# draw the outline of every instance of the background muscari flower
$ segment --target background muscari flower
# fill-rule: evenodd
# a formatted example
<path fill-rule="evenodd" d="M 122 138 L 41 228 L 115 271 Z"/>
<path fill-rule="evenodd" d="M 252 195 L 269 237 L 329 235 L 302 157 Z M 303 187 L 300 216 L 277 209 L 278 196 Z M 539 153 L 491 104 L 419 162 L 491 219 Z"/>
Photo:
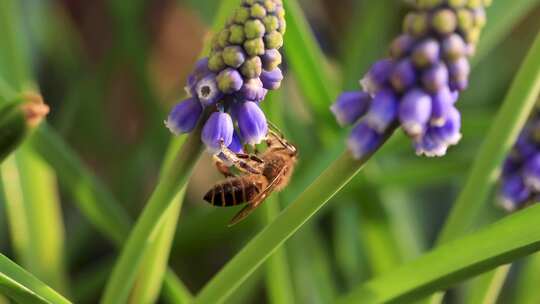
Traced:
<path fill-rule="evenodd" d="M 399 122 L 406 134 L 412 139 L 418 155 L 424 155 L 429 157 L 445 155 L 449 146 L 456 145 L 461 138 L 461 116 L 455 105 L 461 91 L 465 90 L 468 86 L 470 70 L 469 58 L 474 54 L 481 31 L 486 21 L 485 8 L 490 5 L 491 0 L 412 0 L 413 7 L 404 20 L 403 33 L 390 44 L 389 57 L 376 62 L 360 82 L 362 89 L 370 97 L 361 104 L 367 104 L 367 109 L 359 110 L 360 105 L 350 100 L 353 92 L 342 94 L 331 108 L 340 125 L 356 125 L 349 138 L 348 145 L 355 156 L 359 158 L 377 148 L 373 143 L 380 142 L 383 135 Z"/>
<path fill-rule="evenodd" d="M 505 209 L 509 211 L 514 211 L 524 207 L 531 203 L 537 202 L 540 195 L 540 109 L 537 108 L 521 132 L 512 149 L 503 164 L 499 200 L 500 205 Z"/>
<path fill-rule="evenodd" d="M 259 143 L 266 137 L 268 130 L 266 118 L 258 103 L 264 100 L 268 90 L 275 90 L 279 88 L 283 79 L 283 74 L 279 66 L 283 60 L 279 50 L 283 44 L 283 37 L 286 27 L 282 0 L 244 0 L 227 23 L 224 29 L 214 36 L 210 55 L 198 61 L 193 72 L 188 78 L 186 91 L 190 97 L 173 108 L 166 122 L 166 126 L 175 134 L 188 133 L 194 129 L 204 110 L 212 113 L 204 124 L 202 135 L 202 139 L 210 153 L 219 153 L 221 142 L 235 152 L 243 151 L 243 145 L 254 145 Z"/>

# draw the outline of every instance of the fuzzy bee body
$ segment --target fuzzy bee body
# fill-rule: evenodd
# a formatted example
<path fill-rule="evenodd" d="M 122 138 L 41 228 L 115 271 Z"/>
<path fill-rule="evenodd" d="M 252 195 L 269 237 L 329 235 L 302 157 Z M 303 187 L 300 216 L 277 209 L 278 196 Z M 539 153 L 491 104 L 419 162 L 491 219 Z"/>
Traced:
<path fill-rule="evenodd" d="M 236 160 L 232 162 L 235 167 L 242 169 L 244 173 L 238 176 L 234 176 L 224 164 L 220 161 L 216 164 L 219 171 L 224 174 L 228 178 L 212 187 L 204 196 L 204 200 L 215 206 L 226 207 L 247 204 L 247 206 L 234 217 L 230 224 L 235 224 L 243 219 L 263 202 L 274 191 L 278 192 L 284 189 L 288 184 L 293 172 L 297 159 L 297 152 L 295 147 L 290 144 L 284 139 L 271 132 L 267 140 L 267 150 L 260 155 L 253 155 L 235 154 L 230 151 L 228 157 Z"/>
<path fill-rule="evenodd" d="M 268 183 L 263 176 L 245 176 L 239 177 L 229 178 L 222 182 L 216 185 L 205 195 L 204 200 L 213 205 L 219 207 L 229 207 L 247 203 L 255 198 L 261 193 Z"/>

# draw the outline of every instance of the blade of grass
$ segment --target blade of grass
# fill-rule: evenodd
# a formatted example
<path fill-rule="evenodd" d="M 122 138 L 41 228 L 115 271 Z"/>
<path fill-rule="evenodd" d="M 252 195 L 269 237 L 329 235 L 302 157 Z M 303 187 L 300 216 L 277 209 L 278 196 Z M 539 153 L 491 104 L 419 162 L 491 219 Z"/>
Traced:
<path fill-rule="evenodd" d="M 18 185 L 11 185 L 16 191 L 7 196 L 7 204 L 12 211 L 8 212 L 16 218 L 10 218 L 11 232 L 17 243 L 18 254 L 26 268 L 48 283 L 64 292 L 67 292 L 66 273 L 64 262 L 64 230 L 59 199 L 57 192 L 56 177 L 51 169 L 44 164 L 25 144 L 16 154 L 9 174 L 17 179 Z M 6 0 L 0 2 L 1 35 L 5 38 L 0 41 L 1 56 L 0 63 L 4 76 L 8 76 L 13 86 L 20 91 L 33 86 L 30 57 L 23 25 L 21 3 L 17 1 Z M 14 229 L 24 225 L 26 234 L 21 241 L 16 235 L 20 232 Z M 15 199 L 16 206 L 9 201 Z M 10 94 L 9 90 L 4 94 Z"/>
<path fill-rule="evenodd" d="M 19 89 L 27 88 L 31 86 L 31 69 L 29 59 L 29 54 L 26 40 L 28 36 L 24 34 L 24 28 L 20 19 L 22 12 L 20 9 L 20 2 L 11 0 L 0 1 L 0 31 L 3 37 L 0 41 L 0 73 L 8 80 L 10 85 Z"/>
<path fill-rule="evenodd" d="M 290 277 L 290 272 L 285 247 L 283 247 L 276 251 L 268 260 L 265 265 L 266 267 L 265 276 L 266 290 L 268 294 L 269 303 L 281 303 L 285 304 L 290 303 L 294 303 L 294 294 L 292 289 L 293 287 Z M 263 204 L 264 216 L 264 223 L 267 224 L 271 222 L 280 212 L 279 202 L 276 195 Z"/>
<path fill-rule="evenodd" d="M 488 22 L 478 48 L 477 54 L 473 59 L 473 65 L 482 60 L 488 52 L 500 42 L 502 38 L 507 36 L 514 27 L 522 18 L 533 10 L 540 2 L 537 0 L 521 0 L 512 2 L 504 1 L 496 1 L 487 9 L 488 20 L 497 20 L 497 22 Z M 498 293 L 493 290 L 498 286 L 501 287 L 508 272 L 507 267 L 502 267 L 501 269 L 488 273 L 473 281 L 473 285 L 470 287 L 471 291 L 471 297 L 466 300 L 470 303 L 478 303 L 477 300 L 484 297 L 488 301 L 495 302 L 497 298 Z M 438 301 L 435 297 L 433 303 L 439 303 L 442 298 Z"/>
<path fill-rule="evenodd" d="M 13 161 L 10 174 L 17 179 L 18 185 L 9 185 L 18 191 L 8 194 L 7 203 L 12 210 L 8 213 L 16 218 L 10 218 L 11 231 L 18 250 L 18 254 L 22 259 L 23 263 L 29 270 L 55 287 L 63 290 L 67 289 L 65 280 L 66 276 L 63 261 L 64 236 L 63 229 L 63 221 L 61 215 L 58 196 L 55 192 L 56 186 L 55 175 L 42 162 L 25 147 L 21 147 Z M 21 20 L 22 12 L 19 1 L 0 1 L 1 34 L 4 38 L 0 42 L 0 69 L 9 79 L 12 85 L 20 90 L 32 86 L 31 76 L 31 66 L 29 58 L 26 37 Z M 21 240 L 15 235 L 19 232 L 14 229 L 24 225 L 26 234 Z M 20 204 L 16 206 L 10 202 L 11 198 Z"/>
<path fill-rule="evenodd" d="M 4 191 L 11 235 L 18 258 L 24 266 L 41 279 L 61 290 L 66 290 L 66 281 L 63 256 L 63 242 L 64 234 L 57 196 L 55 192 L 56 187 L 51 171 L 26 148 L 22 147 L 16 155 L 8 159 L 1 167 L 1 178 L 4 184 Z"/>
<path fill-rule="evenodd" d="M 489 132 L 473 165 L 468 178 L 462 191 L 459 195 L 439 236 L 437 243 L 440 244 L 462 235 L 468 231 L 486 204 L 486 199 L 492 186 L 496 183 L 498 176 L 497 171 L 518 135 L 535 103 L 540 91 L 540 33 L 539 33 L 520 69 Z M 432 301 L 437 302 L 442 298 L 439 296 Z"/>
<path fill-rule="evenodd" d="M 178 218 L 183 201 L 183 195 L 173 200 L 173 194 L 181 189 L 182 193 L 186 190 L 187 180 L 191 174 L 194 164 L 202 152 L 202 145 L 199 138 L 202 125 L 190 135 L 190 139 L 186 144 L 192 146 L 183 146 L 180 142 L 184 140 L 173 140 L 169 146 L 158 184 L 143 213 L 139 219 L 126 244 L 113 271 L 112 275 L 106 287 L 101 303 L 116 303 L 125 301 L 135 281 L 136 272 L 140 271 L 139 276 L 139 282 L 134 288 L 133 301 L 137 303 L 141 302 L 154 302 L 158 295 L 165 272 L 165 265 L 170 253 Z M 237 0 L 223 2 L 220 7 L 213 28 L 215 30 L 221 28 L 232 11 L 240 4 Z M 182 150 L 187 152 L 188 156 L 178 162 L 177 153 Z M 152 225 L 158 226 L 158 221 L 163 221 L 161 231 L 152 232 Z M 145 259 L 140 253 L 154 259 L 147 259 L 140 267 L 139 263 Z M 143 244 L 148 252 L 139 250 Z M 210 43 L 205 43 L 205 53 L 208 47 Z M 193 162 L 193 164 L 185 164 L 181 161 Z M 175 173 L 186 169 L 187 172 Z M 181 186 L 174 186 L 177 181 Z"/>
<path fill-rule="evenodd" d="M 540 253 L 536 253 L 528 258 L 524 264 L 518 277 L 516 280 L 516 294 L 513 299 L 513 303 L 528 304 L 533 304 L 537 303 L 540 298 L 540 289 L 537 287 L 540 286 Z"/>
<path fill-rule="evenodd" d="M 361 169 L 366 162 L 371 158 L 372 154 L 366 156 L 360 160 L 354 160 L 347 151 L 338 159 L 323 173 L 292 203 L 269 225 L 255 237 L 249 243 L 212 278 L 196 297 L 195 303 L 218 303 L 223 301 L 259 266 L 282 244 L 315 214 L 322 206 L 351 180 Z M 393 131 L 384 136 L 383 144 Z"/>
<path fill-rule="evenodd" d="M 90 171 L 83 163 L 75 153 L 51 127 L 43 124 L 35 133 L 30 140 L 33 149 L 39 153 L 56 171 L 60 181 L 64 187 L 73 197 L 77 206 L 81 211 L 100 232 L 114 244 L 121 244 L 129 230 L 131 222 L 126 212 L 101 182 Z"/>
<path fill-rule="evenodd" d="M 190 292 L 180 279 L 178 278 L 174 272 L 168 270 L 165 275 L 165 278 L 162 289 L 162 297 L 164 302 L 170 304 L 184 304 L 191 303 L 193 299 Z"/>
<path fill-rule="evenodd" d="M 58 172 L 58 176 L 65 189 L 73 196 L 76 206 L 89 221 L 107 238 L 115 245 L 118 246 L 124 242 L 131 226 L 131 220 L 126 212 L 120 204 L 102 183 L 92 173 L 82 162 L 78 157 L 54 130 L 48 126 L 42 125 L 31 138 L 30 142 L 35 150 Z M 165 278 L 169 289 L 176 293 L 183 294 L 184 288 L 175 281 L 170 281 L 172 271 L 169 270 L 169 274 Z M 175 147 L 179 148 L 183 142 L 182 139 L 174 142 L 180 144 Z M 189 294 L 185 294 L 184 297 L 189 297 Z"/>
<path fill-rule="evenodd" d="M 143 258 L 143 264 L 139 273 L 131 295 L 129 303 L 154 303 L 157 299 L 162 286 L 162 282 L 166 272 L 170 251 L 176 230 L 176 227 L 185 192 L 185 187 L 174 199 L 174 201 L 166 212 L 163 224 L 157 233 L 157 237 L 154 239 L 155 244 L 149 244 L 150 248 Z"/>
<path fill-rule="evenodd" d="M 284 38 L 284 51 L 287 61 L 291 67 L 291 72 L 298 81 L 298 85 L 315 112 L 319 122 L 327 121 L 325 122 L 333 121 L 333 117 L 328 109 L 338 93 L 338 87 L 333 78 L 327 76 L 328 68 L 325 58 L 309 26 L 297 1 L 295 0 L 284 1 L 284 7 L 286 11 L 287 31 Z M 334 131 L 337 126 L 333 123 Z"/>
<path fill-rule="evenodd" d="M 400 11 L 396 6 L 400 3 L 392 0 L 380 0 L 378 1 L 360 1 L 356 2 L 350 26 L 342 47 L 343 69 L 345 88 L 350 89 L 359 90 L 358 78 L 366 72 L 370 64 L 376 60 L 389 44 L 395 31 L 399 28 L 395 23 L 399 19 L 398 15 Z M 395 9 L 387 9 L 390 7 L 396 7 Z"/>
<path fill-rule="evenodd" d="M 516 0 L 512 1 L 494 1 L 487 10 L 487 16 L 490 21 L 486 25 L 485 29 L 479 44 L 477 52 L 472 60 L 473 65 L 475 65 L 484 58 L 487 53 L 493 49 L 507 36 L 518 22 L 525 16 L 533 10 L 533 8 L 540 4 L 540 0 Z"/>
<path fill-rule="evenodd" d="M 501 289 L 504 284 L 511 267 L 511 265 L 504 265 L 492 271 L 482 275 L 474 279 L 471 285 L 469 293 L 463 303 L 475 304 L 479 303 L 486 304 L 496 304 L 501 291 Z"/>
<path fill-rule="evenodd" d="M 434 292 L 445 289 L 461 281 L 501 265 L 509 263 L 534 252 L 540 250 L 540 230 L 536 228 L 537 220 L 540 215 L 540 204 L 514 214 L 476 232 L 459 239 L 455 239 L 441 245 L 414 261 L 406 264 L 382 276 L 357 287 L 353 292 L 340 299 L 339 303 L 401 303 L 414 300 Z"/>
<path fill-rule="evenodd" d="M 486 205 L 486 198 L 491 188 L 495 183 L 498 177 L 497 171 L 506 155 L 512 146 L 533 107 L 540 92 L 540 33 L 539 33 L 510 88 L 488 134 L 474 163 L 464 187 L 452 209 L 451 213 L 445 224 L 438 240 L 439 244 L 460 236 L 468 231 L 482 207 Z"/>
<path fill-rule="evenodd" d="M 0 253 L 0 293 L 7 296 L 13 300 L 22 303 L 40 303 L 63 304 L 72 303 L 51 288 L 33 276 L 18 265 L 11 261 L 6 257 Z"/>
<path fill-rule="evenodd" d="M 339 273 L 343 279 L 347 290 L 360 283 L 368 275 L 367 263 L 365 255 L 362 245 L 358 240 L 358 230 L 359 222 L 358 218 L 359 210 L 358 204 L 347 201 L 343 201 L 339 208 L 335 208 L 333 215 L 334 219 L 333 228 L 334 228 L 332 240 L 333 240 L 334 253 Z"/>
<path fill-rule="evenodd" d="M 305 224 L 291 238 L 287 245 L 288 252 L 291 259 L 291 273 L 294 280 L 295 291 L 297 302 L 318 304 L 319 303 L 332 303 L 337 294 L 337 289 L 330 259 L 328 247 L 325 241 L 321 236 L 322 232 L 318 226 L 316 220 Z"/>
<path fill-rule="evenodd" d="M 360 209 L 360 222 L 358 235 L 366 251 L 367 258 L 373 274 L 378 275 L 386 272 L 390 270 L 400 263 L 401 259 L 394 234 L 390 229 L 389 219 L 382 203 L 376 195 L 374 195 L 370 187 L 364 187 L 361 192 L 355 187 L 354 197 L 356 198 Z"/>
<path fill-rule="evenodd" d="M 196 162 L 203 150 L 203 146 L 200 140 L 202 125 L 200 122 L 198 126 L 189 136 L 181 151 L 178 153 L 171 166 L 166 169 L 159 179 L 158 183 L 147 204 L 130 234 L 123 248 L 107 284 L 101 303 L 123 303 L 127 300 L 138 272 L 140 268 L 143 256 L 148 252 L 149 246 L 158 235 L 156 231 L 163 223 L 163 218 L 178 192 L 185 188 L 190 175 Z"/>

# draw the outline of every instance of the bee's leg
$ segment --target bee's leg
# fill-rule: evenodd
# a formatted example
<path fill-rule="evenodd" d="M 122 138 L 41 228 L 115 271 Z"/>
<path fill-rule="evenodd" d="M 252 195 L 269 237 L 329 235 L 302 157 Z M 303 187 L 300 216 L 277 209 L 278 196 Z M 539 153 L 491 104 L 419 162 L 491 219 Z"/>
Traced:
<path fill-rule="evenodd" d="M 255 154 L 245 154 L 239 153 L 241 154 L 236 154 L 237 157 L 241 159 L 248 159 L 256 162 L 262 164 L 265 162 Z"/>
<path fill-rule="evenodd" d="M 241 171 L 252 174 L 262 174 L 261 170 L 258 168 L 256 168 L 247 161 L 246 162 L 246 158 L 243 159 L 224 145 L 222 145 L 221 152 L 226 159 L 226 160 L 230 161 L 233 165 L 234 166 Z M 256 167 L 260 167 L 260 164 L 256 164 L 259 165 Z M 247 159 L 250 160 L 249 156 Z M 238 154 L 241 155 L 243 154 Z"/>
<path fill-rule="evenodd" d="M 296 148 L 287 141 L 282 134 L 272 129 L 269 129 L 269 135 L 266 140 L 267 144 L 268 147 L 272 149 L 281 150 L 288 150 L 292 152 L 292 153 L 296 153 Z"/>
<path fill-rule="evenodd" d="M 218 156 L 214 156 L 214 163 L 218 171 L 219 172 L 227 178 L 235 176 L 234 175 L 231 171 L 230 168 L 230 167 L 225 164 L 222 159 L 221 160 Z"/>

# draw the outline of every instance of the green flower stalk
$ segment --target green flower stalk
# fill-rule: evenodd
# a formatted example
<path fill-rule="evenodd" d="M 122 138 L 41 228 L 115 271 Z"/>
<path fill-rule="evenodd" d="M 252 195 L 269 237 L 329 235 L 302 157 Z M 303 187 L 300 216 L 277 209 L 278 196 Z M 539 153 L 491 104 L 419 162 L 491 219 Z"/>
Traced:
<path fill-rule="evenodd" d="M 49 112 L 49 107 L 43 103 L 41 96 L 36 94 L 26 94 L 21 101 L 15 101 L 4 105 L 0 110 L 0 163 L 22 143 L 25 138 L 35 129 Z"/>

